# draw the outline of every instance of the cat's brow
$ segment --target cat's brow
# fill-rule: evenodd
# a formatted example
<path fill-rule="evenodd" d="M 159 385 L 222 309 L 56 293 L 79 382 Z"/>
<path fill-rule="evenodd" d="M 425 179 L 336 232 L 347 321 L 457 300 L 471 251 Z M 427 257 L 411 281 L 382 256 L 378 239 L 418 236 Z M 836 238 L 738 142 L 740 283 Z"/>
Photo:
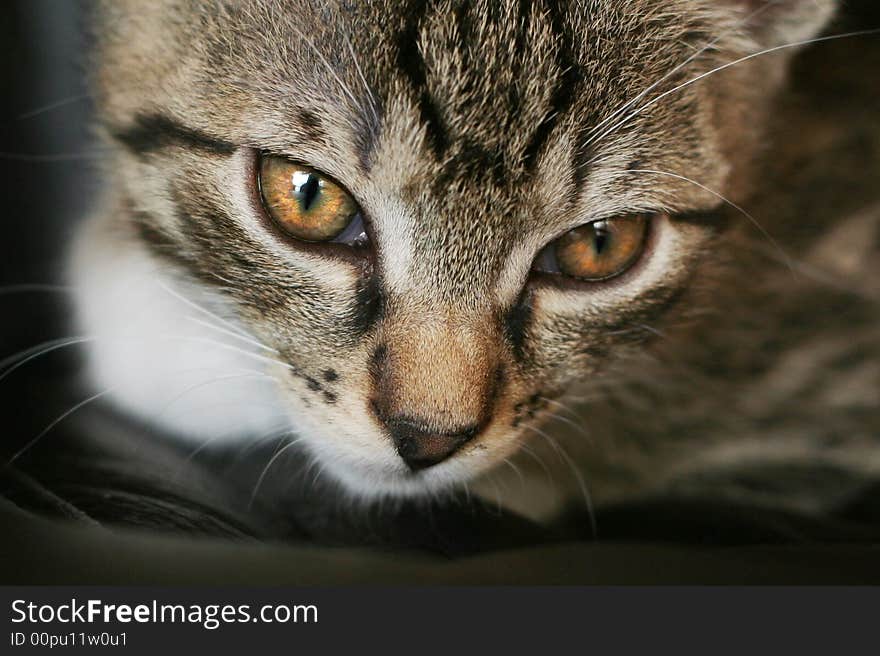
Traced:
<path fill-rule="evenodd" d="M 143 114 L 137 116 L 131 125 L 113 132 L 113 136 L 128 149 L 138 155 L 143 155 L 173 145 L 177 145 L 204 152 L 226 155 L 230 155 L 236 151 L 235 144 L 186 126 L 165 114 Z"/>

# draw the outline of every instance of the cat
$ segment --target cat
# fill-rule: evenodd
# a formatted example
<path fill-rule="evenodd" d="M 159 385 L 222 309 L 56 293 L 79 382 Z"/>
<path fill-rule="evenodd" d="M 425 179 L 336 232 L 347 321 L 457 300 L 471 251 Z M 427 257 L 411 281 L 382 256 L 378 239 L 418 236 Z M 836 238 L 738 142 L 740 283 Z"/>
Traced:
<path fill-rule="evenodd" d="M 588 506 L 657 494 L 746 499 L 807 512 L 829 511 L 867 484 L 879 469 L 876 289 L 866 272 L 876 261 L 877 207 L 837 226 L 808 207 L 744 203 L 762 192 L 762 174 L 784 161 L 805 162 L 768 146 L 779 98 L 793 55 L 828 25 L 837 9 L 834 0 L 592 0 L 588 2 L 455 0 L 138 2 L 113 0 L 96 3 L 93 84 L 106 154 L 99 200 L 71 246 L 69 274 L 79 326 L 87 337 L 89 385 L 123 411 L 196 450 L 288 434 L 284 449 L 304 450 L 319 473 L 354 501 L 434 496 L 462 486 L 533 517 L 548 517 L 583 495 Z M 822 285 L 809 272 L 826 264 L 847 286 Z M 814 382 L 833 369 L 836 385 L 818 390 Z"/>

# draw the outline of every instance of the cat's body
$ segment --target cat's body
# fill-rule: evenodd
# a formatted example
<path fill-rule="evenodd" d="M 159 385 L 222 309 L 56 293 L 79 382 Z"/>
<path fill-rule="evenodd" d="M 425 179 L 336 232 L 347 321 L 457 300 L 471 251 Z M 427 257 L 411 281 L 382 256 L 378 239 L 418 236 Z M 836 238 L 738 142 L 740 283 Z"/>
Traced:
<path fill-rule="evenodd" d="M 771 155 L 759 145 L 792 49 L 715 70 L 756 52 L 810 38 L 828 21 L 834 3 L 676 0 L 566 3 L 314 3 L 191 3 L 171 1 L 151 4 L 106 2 L 101 14 L 95 84 L 110 153 L 102 205 L 78 236 L 71 270 L 83 332 L 91 337 L 91 377 L 120 407 L 198 449 L 207 443 L 242 443 L 291 431 L 316 467 L 354 499 L 429 494 L 475 480 L 481 492 L 532 515 L 549 516 L 588 487 L 595 503 L 609 503 L 657 493 L 745 498 L 808 512 L 831 510 L 880 471 L 878 428 L 877 238 L 880 208 L 860 205 L 839 212 L 840 198 L 829 192 L 827 208 L 791 200 L 815 181 L 798 175 L 813 155 L 806 146 Z M 347 188 L 369 218 L 368 254 L 335 244 L 300 244 L 273 230 L 255 183 L 264 153 L 285 156 L 329 174 Z M 545 245 L 586 222 L 634 212 L 655 213 L 644 256 L 608 282 L 579 282 L 530 270 Z M 403 463 L 413 442 L 431 444 L 460 434 L 454 451 L 426 467 Z M 880 134 L 865 133 L 862 177 L 880 169 Z M 848 137 L 830 130 L 815 152 L 832 151 Z M 810 127 L 828 127 L 802 107 Z"/>

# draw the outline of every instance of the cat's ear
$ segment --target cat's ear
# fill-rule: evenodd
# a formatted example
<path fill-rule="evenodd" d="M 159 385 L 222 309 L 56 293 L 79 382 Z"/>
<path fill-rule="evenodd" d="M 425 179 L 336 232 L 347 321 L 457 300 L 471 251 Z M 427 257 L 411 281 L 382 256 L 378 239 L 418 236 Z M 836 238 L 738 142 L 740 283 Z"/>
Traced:
<path fill-rule="evenodd" d="M 789 44 L 801 43 L 817 36 L 825 28 L 832 18 L 841 0 L 722 0 L 735 6 L 745 17 L 747 28 L 753 35 L 756 41 L 764 48 L 772 48 Z"/>

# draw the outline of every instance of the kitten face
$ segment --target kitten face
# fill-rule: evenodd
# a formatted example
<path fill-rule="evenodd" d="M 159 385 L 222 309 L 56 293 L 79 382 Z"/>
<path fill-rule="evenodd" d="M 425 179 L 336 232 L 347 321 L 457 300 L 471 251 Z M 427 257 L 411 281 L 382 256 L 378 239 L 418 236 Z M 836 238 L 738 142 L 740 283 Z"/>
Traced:
<path fill-rule="evenodd" d="M 708 285 L 718 227 L 711 214 L 724 196 L 741 194 L 766 99 L 779 74 L 782 59 L 757 59 L 690 83 L 694 78 L 763 47 L 809 36 L 829 17 L 831 3 L 782 3 L 747 21 L 754 3 L 676 0 L 555 3 L 473 2 L 354 3 L 350 6 L 276 2 L 191 3 L 170 1 L 151 4 L 110 2 L 102 9 L 96 80 L 103 125 L 115 148 L 108 178 L 115 217 L 164 266 L 223 297 L 225 305 L 274 355 L 264 359 L 294 426 L 321 463 L 350 489 L 362 495 L 423 493 L 456 483 L 498 464 L 535 435 L 543 406 L 576 384 L 601 374 L 614 358 L 648 347 L 649 328 L 680 320 Z M 304 243 L 278 230 L 261 200 L 258 176 L 264 157 L 283 157 L 324 173 L 352 196 L 365 220 L 368 246 Z M 607 280 L 585 281 L 534 269 L 546 246 L 586 223 L 635 215 L 650 216 L 643 251 L 630 268 Z"/>

